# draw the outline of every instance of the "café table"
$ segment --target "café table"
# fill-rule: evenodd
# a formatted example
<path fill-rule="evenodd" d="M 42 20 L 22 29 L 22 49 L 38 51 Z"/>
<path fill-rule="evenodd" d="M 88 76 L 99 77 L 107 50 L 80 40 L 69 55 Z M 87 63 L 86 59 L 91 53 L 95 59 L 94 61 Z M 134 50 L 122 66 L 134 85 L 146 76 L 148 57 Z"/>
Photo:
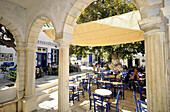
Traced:
<path fill-rule="evenodd" d="M 99 81 L 105 83 L 110 83 L 114 85 L 122 84 L 122 82 L 116 82 L 104 81 Z"/>
<path fill-rule="evenodd" d="M 112 83 L 113 85 L 124 84 L 122 82 L 109 82 Z"/>
<path fill-rule="evenodd" d="M 108 96 L 106 95 L 111 95 L 113 93 L 109 90 L 105 89 L 96 89 L 95 92 L 96 94 L 104 96 L 104 95 Z"/>
<path fill-rule="evenodd" d="M 78 84 L 72 83 L 70 83 L 69 86 L 72 87 L 78 87 Z"/>
<path fill-rule="evenodd" d="M 146 79 L 144 78 L 139 78 L 140 81 L 144 81 Z"/>

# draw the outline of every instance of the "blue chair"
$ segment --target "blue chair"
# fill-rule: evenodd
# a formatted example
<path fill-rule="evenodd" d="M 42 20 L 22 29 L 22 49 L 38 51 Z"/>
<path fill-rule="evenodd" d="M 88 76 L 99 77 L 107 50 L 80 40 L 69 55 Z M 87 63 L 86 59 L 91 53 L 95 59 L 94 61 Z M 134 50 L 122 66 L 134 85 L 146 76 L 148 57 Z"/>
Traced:
<path fill-rule="evenodd" d="M 108 90 L 112 91 L 113 94 L 113 85 L 110 83 L 104 83 L 106 84 L 102 87 L 105 89 L 109 89 Z M 112 97 L 113 99 L 113 95 L 107 95 L 109 96 L 104 96 L 104 99 L 110 99 Z"/>
<path fill-rule="evenodd" d="M 105 110 L 106 108 L 107 103 L 105 102 L 104 101 L 103 96 L 93 93 L 93 97 L 94 107 L 94 112 L 95 112 L 99 111 L 104 112 L 104 108 Z"/>
<path fill-rule="evenodd" d="M 89 73 L 86 73 L 86 78 L 89 78 Z"/>
<path fill-rule="evenodd" d="M 82 79 L 82 82 L 84 90 L 87 90 L 87 87 L 90 86 L 90 80 L 88 79 Z"/>
<path fill-rule="evenodd" d="M 75 81 L 76 83 L 75 78 L 71 78 L 73 79 L 69 80 L 69 82 L 75 83 Z"/>
<path fill-rule="evenodd" d="M 136 112 L 138 112 L 138 105 L 135 93 L 135 91 L 133 91 L 134 98 L 135 100 L 136 108 Z"/>
<path fill-rule="evenodd" d="M 91 74 L 89 79 L 92 85 L 93 83 L 94 85 L 94 76 L 92 75 Z"/>
<path fill-rule="evenodd" d="M 139 106 L 139 112 L 147 112 L 147 103 L 138 99 L 137 99 Z"/>
<path fill-rule="evenodd" d="M 109 78 L 104 78 L 105 81 L 109 81 L 111 79 Z"/>
<path fill-rule="evenodd" d="M 81 80 L 80 79 L 78 79 L 82 77 L 80 76 L 76 76 L 77 82 Z"/>
<path fill-rule="evenodd" d="M 105 86 L 104 82 L 99 82 L 98 80 L 97 84 L 97 88 L 100 89 L 106 88 L 105 87 Z"/>
<path fill-rule="evenodd" d="M 76 96 L 79 102 L 79 93 L 80 92 L 76 91 L 75 87 L 70 87 L 69 94 L 69 101 L 72 100 L 73 102 L 74 105 L 74 102 Z"/>
<path fill-rule="evenodd" d="M 84 87 L 82 82 L 80 82 L 78 88 L 77 86 L 77 91 L 78 91 L 80 95 L 81 93 L 84 98 Z"/>
<path fill-rule="evenodd" d="M 146 89 L 142 87 L 139 87 L 140 96 L 140 100 L 144 101 L 146 98 Z"/>
<path fill-rule="evenodd" d="M 88 89 L 89 93 L 89 97 L 90 105 L 89 109 L 91 110 L 92 103 L 93 97 L 91 95 L 91 89 L 89 85 L 89 91 Z"/>
<path fill-rule="evenodd" d="M 125 84 L 118 84 L 117 87 L 118 91 L 119 89 L 121 93 L 121 98 L 123 95 L 123 101 L 125 98 Z"/>
<path fill-rule="evenodd" d="M 118 90 L 116 102 L 115 100 L 114 102 L 110 99 L 107 103 L 107 107 L 106 112 L 111 111 L 113 111 L 114 108 L 114 112 L 116 109 L 116 112 L 119 112 L 119 98 L 120 90 Z"/>

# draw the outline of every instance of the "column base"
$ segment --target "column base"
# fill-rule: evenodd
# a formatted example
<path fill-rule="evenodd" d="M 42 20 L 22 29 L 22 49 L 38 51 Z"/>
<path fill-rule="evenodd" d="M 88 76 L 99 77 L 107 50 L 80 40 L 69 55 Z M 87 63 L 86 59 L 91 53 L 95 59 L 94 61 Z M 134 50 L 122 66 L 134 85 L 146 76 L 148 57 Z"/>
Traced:
<path fill-rule="evenodd" d="M 23 110 L 22 108 L 23 112 L 31 112 L 37 109 L 38 106 L 37 101 L 37 96 L 32 97 L 25 98 L 22 100 L 23 106 Z"/>
<path fill-rule="evenodd" d="M 68 112 L 72 112 L 70 106 L 68 110 L 65 111 Z M 59 110 L 58 108 L 56 112 L 61 112 L 63 111 L 59 111 Z"/>

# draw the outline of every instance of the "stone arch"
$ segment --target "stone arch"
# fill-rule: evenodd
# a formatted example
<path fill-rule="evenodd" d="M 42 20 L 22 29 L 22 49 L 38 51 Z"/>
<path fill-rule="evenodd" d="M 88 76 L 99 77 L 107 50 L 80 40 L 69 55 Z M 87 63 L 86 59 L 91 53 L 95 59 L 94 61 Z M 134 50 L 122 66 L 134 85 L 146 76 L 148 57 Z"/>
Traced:
<path fill-rule="evenodd" d="M 45 23 L 49 22 L 50 21 L 52 22 L 53 27 L 54 26 L 53 22 L 51 20 L 52 19 L 47 18 L 49 17 L 43 16 L 38 16 L 33 22 L 28 32 L 27 42 L 27 46 L 37 47 L 34 45 L 37 45 L 38 37 L 39 34 L 41 30 Z M 55 27 L 54 28 L 55 30 Z"/>
<path fill-rule="evenodd" d="M 97 0 L 76 0 L 76 1 L 73 5 L 69 12 L 67 14 L 63 28 L 63 37 L 70 38 L 72 39 L 72 35 L 73 33 L 74 27 L 78 18 L 83 10 L 89 5 L 93 2 Z M 162 6 L 163 8 L 163 4 L 164 5 L 162 0 L 155 0 L 153 3 L 153 0 L 129 0 L 135 4 L 140 13 L 142 18 L 146 18 L 159 15 L 159 11 Z"/>
<path fill-rule="evenodd" d="M 19 28 L 15 27 L 15 25 L 9 21 L 6 17 L 0 16 L 0 23 L 6 27 L 13 35 L 16 41 L 16 46 L 19 46 L 21 41 L 22 43 L 23 41 L 23 39 L 21 33 L 18 29 Z"/>

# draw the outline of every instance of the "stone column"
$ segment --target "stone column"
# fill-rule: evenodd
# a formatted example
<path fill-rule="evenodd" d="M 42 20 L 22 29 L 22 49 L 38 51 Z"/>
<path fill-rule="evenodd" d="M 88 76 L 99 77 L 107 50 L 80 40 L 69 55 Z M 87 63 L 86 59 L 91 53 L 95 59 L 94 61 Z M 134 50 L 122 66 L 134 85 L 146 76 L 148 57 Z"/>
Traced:
<path fill-rule="evenodd" d="M 69 46 L 70 42 L 65 41 L 61 40 L 56 40 L 57 43 L 59 43 L 59 76 L 58 80 L 59 78 L 58 85 L 58 111 L 61 112 L 69 112 L 71 111 L 69 105 Z"/>
<path fill-rule="evenodd" d="M 147 102 L 148 112 L 168 112 L 168 96 L 167 92 L 168 88 L 168 79 L 166 71 L 167 64 L 166 66 L 165 51 L 165 27 L 163 22 L 162 21 L 161 17 L 157 16 L 156 17 L 152 17 L 150 18 L 144 19 L 141 21 L 139 21 L 141 28 L 145 33 L 144 32 L 145 44 L 146 63 L 146 77 L 147 95 Z"/>
<path fill-rule="evenodd" d="M 17 52 L 17 78 L 16 82 L 17 92 L 18 106 L 18 112 L 21 112 L 22 110 L 22 104 L 21 99 L 22 99 L 24 95 L 25 85 L 25 47 L 21 46 L 20 46 L 16 48 Z"/>
<path fill-rule="evenodd" d="M 170 112 L 170 5 L 169 7 L 165 7 L 161 9 L 161 13 L 162 19 L 163 19 L 165 24 L 166 24 L 166 29 L 167 27 L 166 32 L 166 41 L 165 39 L 166 43 L 165 48 L 166 58 L 165 56 L 166 60 L 166 66 L 167 64 L 166 71 L 168 76 L 167 80 L 168 78 L 168 112 Z"/>
<path fill-rule="evenodd" d="M 35 95 L 35 60 L 36 52 L 35 54 L 36 48 L 37 47 L 26 47 L 26 67 L 25 76 L 26 74 L 25 79 L 25 93 L 23 101 L 23 111 L 25 112 L 29 112 L 37 109 L 37 101 L 36 103 L 37 97 Z"/>

